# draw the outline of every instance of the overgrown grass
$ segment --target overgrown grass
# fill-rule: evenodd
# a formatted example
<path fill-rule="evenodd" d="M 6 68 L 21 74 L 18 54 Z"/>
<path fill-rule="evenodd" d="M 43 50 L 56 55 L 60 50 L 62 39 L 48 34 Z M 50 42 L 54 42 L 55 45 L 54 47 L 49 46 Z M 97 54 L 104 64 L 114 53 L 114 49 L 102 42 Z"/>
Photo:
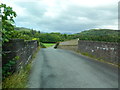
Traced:
<path fill-rule="evenodd" d="M 2 84 L 2 88 L 26 88 L 27 78 L 29 74 L 31 66 L 31 64 L 28 64 L 24 69 L 20 70 L 20 72 L 19 73 L 15 73 L 11 76 L 10 76 L 7 78 L 5 80 Z"/>
<path fill-rule="evenodd" d="M 31 70 L 32 62 L 35 57 L 37 53 L 40 48 L 38 48 L 38 49 L 32 57 L 32 58 L 31 62 L 27 65 L 25 66 L 27 67 L 25 67 L 18 72 L 13 74 L 13 75 L 10 76 L 5 79 L 2 84 L 2 88 L 27 88 L 27 84 L 29 75 Z"/>
<path fill-rule="evenodd" d="M 46 47 L 41 41 L 40 43 L 40 47 L 42 48 L 46 48 Z"/>
<path fill-rule="evenodd" d="M 46 47 L 50 47 L 56 44 L 54 43 L 43 43 Z"/>

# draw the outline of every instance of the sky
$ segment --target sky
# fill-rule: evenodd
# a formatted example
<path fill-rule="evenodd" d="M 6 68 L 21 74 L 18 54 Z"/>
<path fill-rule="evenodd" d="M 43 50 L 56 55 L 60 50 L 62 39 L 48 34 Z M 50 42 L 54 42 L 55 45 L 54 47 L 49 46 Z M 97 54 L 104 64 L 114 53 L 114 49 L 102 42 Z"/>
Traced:
<path fill-rule="evenodd" d="M 11 6 L 16 13 L 17 13 L 17 17 L 15 19 L 15 25 L 19 27 L 24 27 L 37 30 L 38 31 L 51 33 L 50 32 L 70 33 L 78 33 L 85 30 L 94 29 L 118 29 L 118 4 L 119 0 L 10 0 L 1 0 L 0 3 L 3 3 L 7 5 L 7 6 Z"/>

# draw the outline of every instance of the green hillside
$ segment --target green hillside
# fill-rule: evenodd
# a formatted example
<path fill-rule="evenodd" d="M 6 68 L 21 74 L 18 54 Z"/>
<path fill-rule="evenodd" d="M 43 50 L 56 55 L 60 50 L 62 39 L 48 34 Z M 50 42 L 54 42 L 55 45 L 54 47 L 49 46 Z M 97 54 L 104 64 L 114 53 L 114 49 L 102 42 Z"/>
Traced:
<path fill-rule="evenodd" d="M 40 42 L 47 43 L 53 43 L 63 41 L 67 39 L 67 34 L 63 34 L 55 32 L 49 33 L 43 33 L 39 31 L 35 30 L 22 27 L 17 27 L 13 28 L 15 29 L 14 37 L 12 38 L 17 38 L 27 40 L 32 40 L 36 39 L 40 41 Z"/>
<path fill-rule="evenodd" d="M 81 33 L 74 34 L 72 37 L 73 39 L 78 38 L 81 40 L 86 40 L 99 41 L 113 42 L 120 42 L 120 31 L 118 30 L 104 29 L 92 29 L 90 30 L 81 32 Z"/>
<path fill-rule="evenodd" d="M 54 33 L 42 33 L 39 31 L 38 31 L 31 29 L 20 27 L 15 27 L 15 31 L 16 31 L 20 34 L 22 35 L 16 35 L 19 36 L 18 38 L 29 40 L 34 38 L 38 38 L 41 42 L 50 43 L 55 42 L 59 42 L 61 41 L 74 39 L 79 38 L 81 40 L 87 40 L 98 41 L 113 42 L 120 42 L 120 32 L 119 30 L 105 29 L 94 29 L 83 31 L 79 33 L 73 34 L 67 35 L 69 34 Z"/>

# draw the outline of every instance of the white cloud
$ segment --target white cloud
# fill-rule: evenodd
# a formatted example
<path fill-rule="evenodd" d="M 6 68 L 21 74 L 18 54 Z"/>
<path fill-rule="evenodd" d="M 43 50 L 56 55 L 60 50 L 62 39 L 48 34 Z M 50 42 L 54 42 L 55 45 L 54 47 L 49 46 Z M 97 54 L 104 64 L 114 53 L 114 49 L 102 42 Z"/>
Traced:
<path fill-rule="evenodd" d="M 37 29 L 42 31 L 51 32 L 59 31 L 62 32 L 69 32 L 73 33 L 75 32 L 79 32 L 82 30 L 84 30 L 94 28 L 104 28 L 117 29 L 118 27 L 118 23 L 117 25 L 118 19 L 118 9 L 117 4 L 118 6 L 118 0 L 11 0 L 13 1 L 5 0 L 0 0 L 4 3 L 5 3 L 10 6 L 16 11 L 18 16 L 17 17 L 15 20 L 16 21 L 16 25 L 19 26 Z"/>
<path fill-rule="evenodd" d="M 73 4 L 87 7 L 96 7 L 109 5 L 112 4 L 110 5 L 117 4 L 119 0 L 70 0 L 72 3 Z"/>

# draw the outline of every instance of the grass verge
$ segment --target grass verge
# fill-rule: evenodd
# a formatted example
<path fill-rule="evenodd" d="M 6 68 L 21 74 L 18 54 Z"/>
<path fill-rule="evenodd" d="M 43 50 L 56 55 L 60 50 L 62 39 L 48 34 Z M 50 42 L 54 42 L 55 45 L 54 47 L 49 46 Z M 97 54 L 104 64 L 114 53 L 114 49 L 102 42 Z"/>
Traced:
<path fill-rule="evenodd" d="M 101 58 L 98 58 L 88 53 L 86 53 L 76 52 L 84 56 L 86 56 L 92 59 L 105 63 L 112 65 L 116 67 L 119 67 L 120 69 L 120 64 L 116 64 L 106 61 Z"/>
<path fill-rule="evenodd" d="M 54 43 L 43 43 L 46 47 L 50 47 L 56 44 Z"/>
<path fill-rule="evenodd" d="M 41 41 L 40 43 L 40 47 L 42 48 L 46 48 L 46 47 Z"/>
<path fill-rule="evenodd" d="M 38 49 L 32 57 L 32 60 L 28 63 L 30 64 L 28 64 L 22 69 L 18 72 L 13 74 L 13 75 L 10 76 L 5 79 L 2 83 L 2 88 L 26 88 L 27 86 L 28 78 L 31 70 L 32 62 L 35 57 L 37 53 L 40 48 L 39 46 Z"/>

